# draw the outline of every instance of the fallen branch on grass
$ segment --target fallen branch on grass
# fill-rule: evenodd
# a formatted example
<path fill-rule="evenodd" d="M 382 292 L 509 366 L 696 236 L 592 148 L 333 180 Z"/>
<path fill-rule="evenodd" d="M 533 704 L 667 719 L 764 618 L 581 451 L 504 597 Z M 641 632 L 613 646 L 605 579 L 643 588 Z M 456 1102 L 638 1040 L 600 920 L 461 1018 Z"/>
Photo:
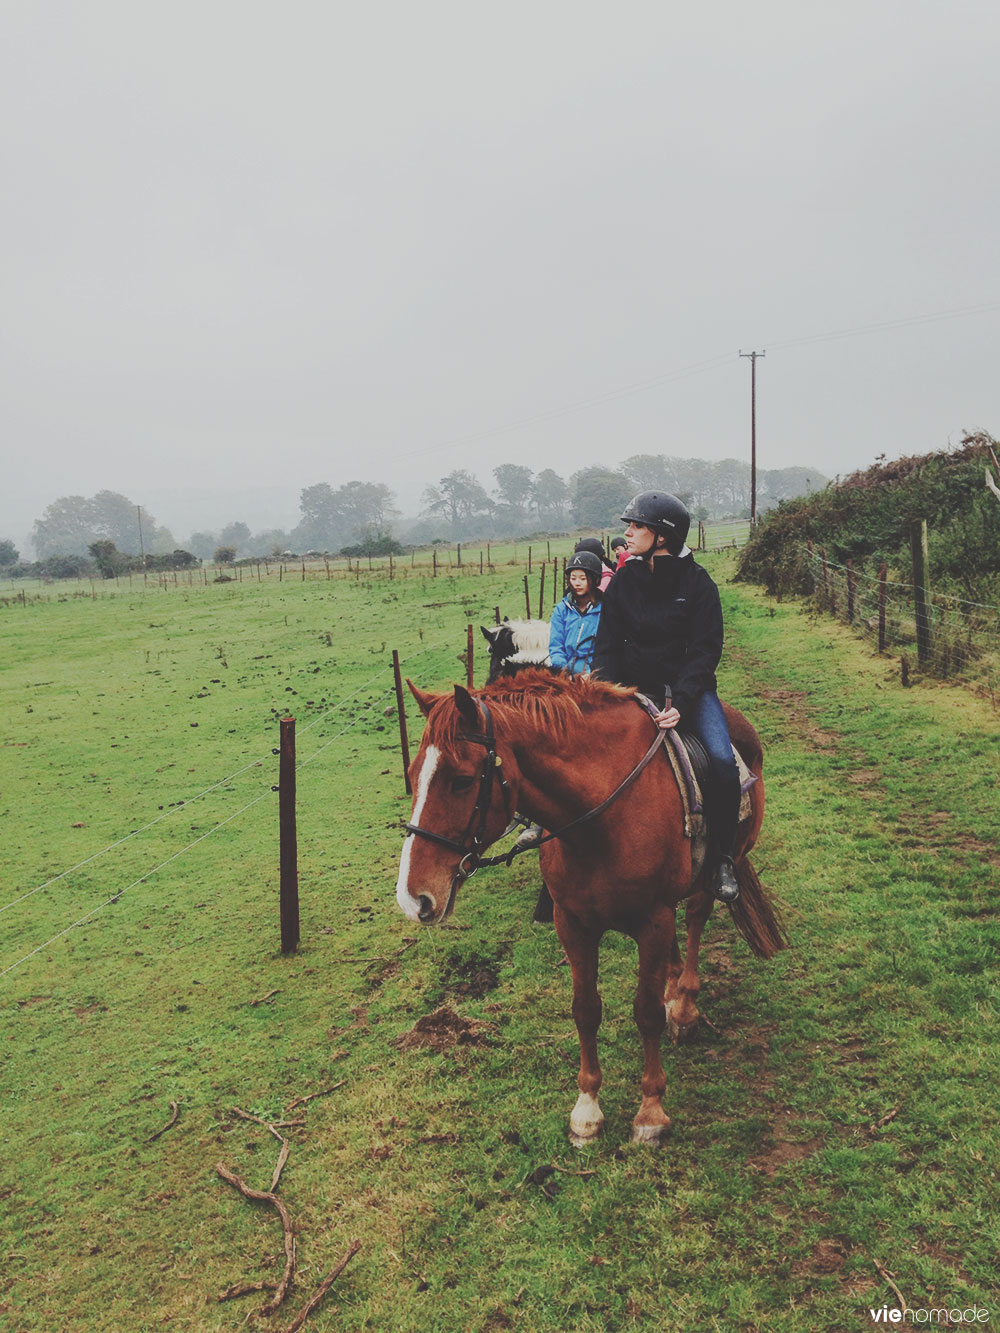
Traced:
<path fill-rule="evenodd" d="M 908 1308 L 905 1299 L 899 1289 L 892 1280 L 886 1269 L 880 1264 L 876 1260 L 872 1259 L 873 1266 L 879 1274 L 888 1284 L 896 1295 L 900 1302 L 903 1317 L 905 1318 Z"/>
<path fill-rule="evenodd" d="M 238 1284 L 233 1285 L 217 1297 L 219 1303 L 257 1292 L 272 1291 L 276 1289 L 277 1283 L 262 1280 L 254 1283 Z"/>
<path fill-rule="evenodd" d="M 874 1131 L 882 1127 L 893 1120 L 900 1112 L 902 1106 L 896 1106 L 894 1109 L 877 1121 L 870 1125 L 870 1130 Z"/>
<path fill-rule="evenodd" d="M 160 1137 L 176 1123 L 179 1115 L 179 1104 L 171 1101 L 170 1106 L 172 1113 L 170 1120 L 158 1131 L 149 1137 L 146 1142 L 151 1143 Z"/>
<path fill-rule="evenodd" d="M 266 1001 L 279 993 L 280 993 L 280 988 L 276 988 L 257 998 L 249 1002 L 251 1006 L 256 1006 Z"/>
<path fill-rule="evenodd" d="M 342 1080 L 324 1090 L 303 1096 L 294 1100 L 285 1107 L 286 1112 L 290 1111 L 301 1105 L 303 1105 L 314 1099 L 328 1095 L 346 1084 L 346 1080 Z"/>
<path fill-rule="evenodd" d="M 270 1185 L 270 1192 L 276 1190 L 283 1170 L 290 1152 L 290 1146 L 288 1142 L 278 1131 L 278 1127 L 301 1126 L 306 1121 L 268 1122 L 262 1118 L 246 1112 L 236 1107 L 232 1107 L 233 1113 L 242 1118 L 259 1124 L 266 1128 L 278 1139 L 282 1146 Z"/>
<path fill-rule="evenodd" d="M 290 1148 L 288 1142 L 283 1140 L 277 1163 L 273 1173 L 269 1188 L 272 1193 L 277 1189 L 283 1169 L 288 1159 Z"/>
<path fill-rule="evenodd" d="M 284 1300 L 294 1273 L 295 1263 L 295 1248 L 293 1231 L 290 1216 L 284 1204 L 273 1191 L 258 1191 L 251 1188 L 238 1176 L 227 1168 L 224 1163 L 218 1162 L 216 1168 L 218 1174 L 242 1193 L 249 1200 L 268 1203 L 278 1211 L 283 1227 L 286 1262 L 281 1279 L 276 1288 L 274 1296 L 258 1313 L 262 1316 L 268 1316 L 276 1312 Z M 251 1291 L 257 1289 L 256 1285 L 251 1285 L 244 1290 Z M 230 1298 L 227 1292 L 220 1300 Z"/>
<path fill-rule="evenodd" d="M 335 1268 L 324 1278 L 316 1292 L 288 1326 L 284 1333 L 297 1333 L 311 1313 L 317 1308 L 333 1284 L 353 1257 L 362 1247 L 360 1240 L 354 1239 L 345 1255 Z"/>
<path fill-rule="evenodd" d="M 298 1127 L 305 1126 L 307 1122 L 303 1120 L 269 1122 L 260 1117 L 244 1111 L 237 1107 L 233 1107 L 231 1112 L 239 1117 L 259 1124 L 267 1128 L 279 1138 L 283 1137 L 276 1133 L 277 1128 Z"/>

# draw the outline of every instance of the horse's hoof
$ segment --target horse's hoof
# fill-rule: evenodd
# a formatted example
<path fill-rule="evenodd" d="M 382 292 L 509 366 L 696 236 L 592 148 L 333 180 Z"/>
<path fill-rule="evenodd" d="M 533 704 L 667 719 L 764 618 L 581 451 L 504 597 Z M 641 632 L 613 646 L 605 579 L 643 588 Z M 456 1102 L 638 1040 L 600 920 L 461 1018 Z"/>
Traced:
<path fill-rule="evenodd" d="M 669 1136 L 670 1128 L 669 1119 L 662 1124 L 645 1124 L 633 1125 L 631 1136 L 631 1142 L 635 1144 L 642 1144 L 648 1146 L 660 1146 L 665 1143 Z"/>
<path fill-rule="evenodd" d="M 697 1034 L 699 1023 L 697 1012 L 693 1020 L 681 1022 L 676 1019 L 668 1006 L 667 1011 L 667 1032 L 670 1038 L 675 1044 L 686 1043 L 694 1040 Z"/>
<path fill-rule="evenodd" d="M 604 1118 L 596 1098 L 588 1094 L 581 1093 L 571 1115 L 570 1122 L 570 1142 L 577 1147 L 585 1146 L 598 1138 L 603 1128 Z"/>

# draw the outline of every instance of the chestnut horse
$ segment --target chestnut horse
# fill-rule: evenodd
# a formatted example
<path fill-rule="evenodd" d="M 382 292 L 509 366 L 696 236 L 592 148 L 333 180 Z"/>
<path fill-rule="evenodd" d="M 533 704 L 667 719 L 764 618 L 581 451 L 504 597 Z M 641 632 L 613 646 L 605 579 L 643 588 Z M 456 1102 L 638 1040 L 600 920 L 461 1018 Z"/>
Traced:
<path fill-rule="evenodd" d="M 641 1105 L 633 1124 L 632 1141 L 659 1143 L 670 1125 L 662 1104 L 666 1086 L 659 1043 L 668 1019 L 675 1040 L 693 1035 L 698 1021 L 698 949 L 714 900 L 704 888 L 704 844 L 684 835 L 682 802 L 673 771 L 663 755 L 651 752 L 658 730 L 634 699 L 635 691 L 592 679 L 530 668 L 471 693 L 457 684 L 448 694 L 426 694 L 407 682 L 428 722 L 410 773 L 415 798 L 398 874 L 397 901 L 409 919 L 430 925 L 441 922 L 452 910 L 458 888 L 482 860 L 483 850 L 504 833 L 514 808 L 554 833 L 540 848 L 541 872 L 553 898 L 555 927 L 572 969 L 574 1018 L 580 1040 L 579 1096 L 569 1121 L 572 1141 L 583 1145 L 600 1133 L 603 1117 L 596 1097 L 603 1081 L 596 1044 L 602 1006 L 597 986 L 599 940 L 610 929 L 632 936 L 638 947 L 639 974 L 633 1009 L 644 1051 Z M 758 780 L 751 788 L 752 813 L 740 826 L 735 864 L 741 895 L 731 910 L 738 927 L 757 956 L 770 957 L 785 944 L 784 936 L 747 855 L 757 839 L 763 816 L 762 749 L 754 729 L 739 712 L 725 708 L 733 741 Z M 686 898 L 687 946 L 683 964 L 676 938 L 676 908 Z M 608 799 L 639 765 L 645 752 L 647 765 L 609 805 Z"/>

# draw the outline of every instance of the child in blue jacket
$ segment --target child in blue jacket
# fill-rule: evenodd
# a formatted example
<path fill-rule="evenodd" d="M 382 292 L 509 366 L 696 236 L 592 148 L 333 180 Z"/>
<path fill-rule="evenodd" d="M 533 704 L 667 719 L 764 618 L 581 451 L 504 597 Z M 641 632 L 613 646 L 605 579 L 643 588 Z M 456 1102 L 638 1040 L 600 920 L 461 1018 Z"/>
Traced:
<path fill-rule="evenodd" d="M 567 594 L 554 608 L 551 619 L 549 643 L 549 657 L 552 665 L 575 674 L 588 672 L 591 667 L 601 613 L 601 595 L 600 584 L 603 570 L 600 558 L 588 551 L 577 551 L 566 564 Z"/>
<path fill-rule="evenodd" d="M 601 612 L 601 581 L 604 568 L 597 555 L 589 551 L 577 551 L 566 563 L 567 594 L 553 609 L 550 627 L 549 658 L 552 666 L 577 674 L 590 672 Z M 537 846 L 543 834 L 542 826 L 531 822 L 516 841 L 515 848 L 522 851 Z"/>

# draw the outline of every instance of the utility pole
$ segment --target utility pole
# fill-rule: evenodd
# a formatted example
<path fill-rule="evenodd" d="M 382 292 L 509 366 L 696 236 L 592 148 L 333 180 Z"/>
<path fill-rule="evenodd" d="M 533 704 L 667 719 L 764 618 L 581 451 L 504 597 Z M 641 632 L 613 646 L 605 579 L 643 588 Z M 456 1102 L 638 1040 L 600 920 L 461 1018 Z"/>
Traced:
<path fill-rule="evenodd" d="M 746 353 L 739 351 L 740 357 L 751 359 L 751 511 L 751 524 L 755 527 L 757 520 L 756 456 L 756 358 L 766 356 L 766 351 Z"/>

